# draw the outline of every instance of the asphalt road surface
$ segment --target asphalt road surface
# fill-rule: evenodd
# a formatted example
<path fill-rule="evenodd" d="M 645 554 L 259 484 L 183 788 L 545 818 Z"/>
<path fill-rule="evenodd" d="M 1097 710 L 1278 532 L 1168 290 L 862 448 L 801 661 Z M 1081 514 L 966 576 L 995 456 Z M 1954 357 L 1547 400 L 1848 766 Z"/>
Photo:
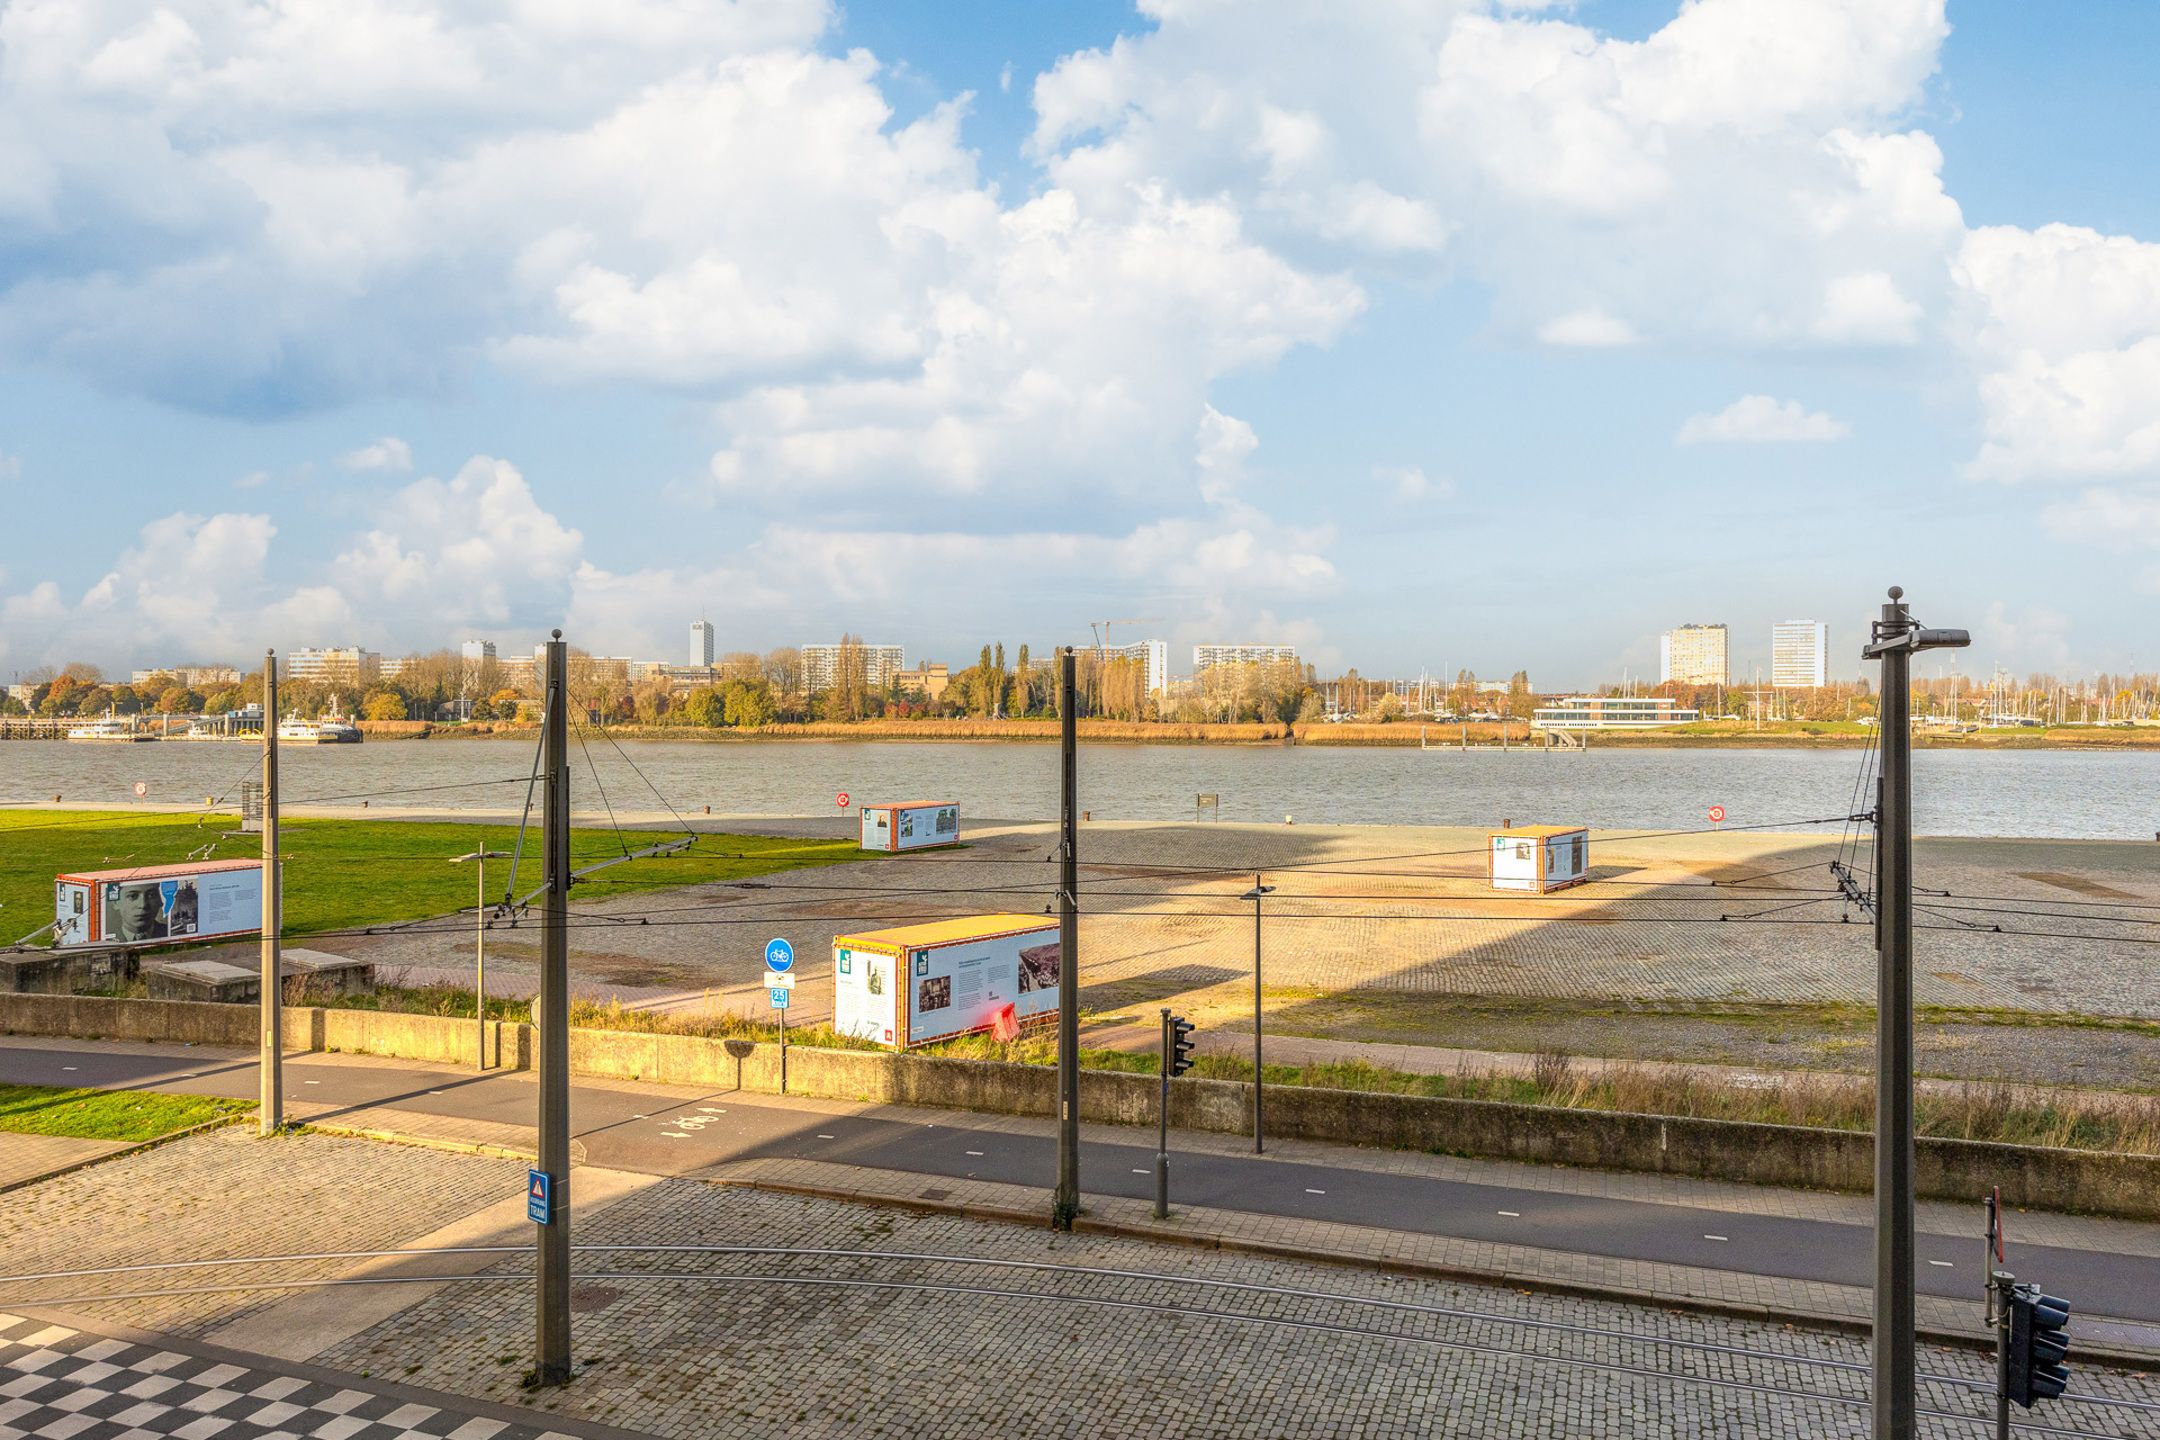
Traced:
<path fill-rule="evenodd" d="M 1434 1179 L 1274 1158 L 1172 1153 L 1172 1203 L 1861 1287 L 1872 1284 L 1872 1233 L 1865 1226 Z M 798 1158 L 934 1177 L 977 1179 L 1049 1188 L 1055 1175 L 1054 1140 L 1047 1121 L 1034 1135 L 973 1128 L 964 1111 L 936 1121 L 812 1113 L 741 1092 L 633 1091 L 572 1085 L 573 1129 L 593 1165 L 645 1173 L 684 1174 L 726 1160 L 766 1157 Z M 290 1099 L 318 1104 L 377 1106 L 523 1126 L 535 1123 L 536 1089 L 529 1074 L 489 1074 L 414 1065 L 354 1065 L 302 1055 L 287 1056 L 285 1072 Z M 135 1088 L 253 1098 L 258 1086 L 253 1053 L 191 1048 L 155 1056 L 86 1044 L 60 1049 L 0 1043 L 0 1082 Z M 2016 1243 L 2015 1270 L 2070 1298 L 2082 1314 L 2160 1322 L 2160 1258 Z M 1979 1238 L 1919 1234 L 1916 1281 L 1921 1294 L 1977 1299 L 1984 1276 Z M 1084 1143 L 1081 1160 L 1083 1191 L 1144 1200 L 1153 1196 L 1153 1145 Z"/>

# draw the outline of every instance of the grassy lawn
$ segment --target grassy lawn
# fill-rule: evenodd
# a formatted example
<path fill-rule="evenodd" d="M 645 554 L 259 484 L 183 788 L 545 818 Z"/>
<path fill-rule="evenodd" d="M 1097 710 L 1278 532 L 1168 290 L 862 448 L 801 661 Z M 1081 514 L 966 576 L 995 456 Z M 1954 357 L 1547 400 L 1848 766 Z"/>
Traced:
<path fill-rule="evenodd" d="M 141 1143 L 204 1122 L 252 1110 L 253 1102 L 225 1098 L 132 1091 L 108 1091 L 0 1084 L 0 1131 Z"/>
<path fill-rule="evenodd" d="M 471 865 L 451 865 L 449 857 L 482 849 L 513 850 L 518 832 L 507 825 L 355 819 L 297 819 L 286 822 L 281 834 L 285 871 L 285 935 L 296 935 L 425 917 L 472 905 L 475 885 Z M 219 838 L 238 829 L 237 817 L 5 809 L 0 814 L 0 939 L 11 941 L 51 918 L 53 876 L 69 872 L 178 863 L 202 846 L 215 843 L 211 858 L 247 858 L 260 853 L 258 840 Z M 701 833 L 691 848 L 677 855 L 629 861 L 579 881 L 573 895 L 585 900 L 717 880 L 731 880 L 868 858 L 854 842 Z M 614 831 L 582 829 L 571 836 L 574 867 L 623 853 Z M 520 896 L 537 886 L 541 877 L 537 832 L 530 831 L 516 886 Z M 498 899 L 509 874 L 508 860 L 487 862 L 489 890 Z M 630 850 L 670 838 L 662 832 L 625 832 Z"/>

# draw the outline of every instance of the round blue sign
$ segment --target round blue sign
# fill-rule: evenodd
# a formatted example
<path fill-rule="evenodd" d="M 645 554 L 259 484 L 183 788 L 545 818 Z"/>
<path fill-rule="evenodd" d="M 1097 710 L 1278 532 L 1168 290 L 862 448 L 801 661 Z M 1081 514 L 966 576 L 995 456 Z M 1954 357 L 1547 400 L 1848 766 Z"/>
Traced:
<path fill-rule="evenodd" d="M 786 938 L 776 937 L 769 941 L 765 951 L 765 963 L 768 969 L 777 972 L 786 972 L 791 969 L 794 957 L 792 946 Z"/>

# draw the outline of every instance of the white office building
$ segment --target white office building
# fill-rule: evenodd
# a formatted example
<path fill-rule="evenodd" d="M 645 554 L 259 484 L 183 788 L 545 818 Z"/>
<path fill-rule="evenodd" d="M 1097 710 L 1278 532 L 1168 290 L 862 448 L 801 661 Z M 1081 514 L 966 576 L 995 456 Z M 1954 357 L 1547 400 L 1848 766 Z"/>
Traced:
<path fill-rule="evenodd" d="M 1775 623 L 1772 636 L 1772 683 L 1775 688 L 1818 688 L 1827 685 L 1827 626 L 1822 622 L 1801 620 Z"/>
<path fill-rule="evenodd" d="M 812 693 L 832 688 L 838 679 L 843 646 L 838 644 L 807 644 L 799 647 L 805 692 Z M 903 646 L 895 644 L 862 644 L 857 646 L 863 658 L 865 684 L 872 689 L 882 688 L 906 668 Z"/>
<path fill-rule="evenodd" d="M 1124 645 L 1104 647 L 1101 653 L 1105 663 L 1114 660 L 1126 660 L 1141 663 L 1145 672 L 1144 686 L 1146 693 L 1151 695 L 1162 691 L 1167 683 L 1167 642 L 1162 640 L 1146 640 Z"/>
<path fill-rule="evenodd" d="M 1193 667 L 1196 678 L 1215 666 L 1253 663 L 1262 664 L 1297 664 L 1298 656 L 1294 646 L 1265 644 L 1200 644 L 1193 647 Z"/>
<path fill-rule="evenodd" d="M 1699 710 L 1682 708 L 1670 697 L 1569 697 L 1534 710 L 1534 727 L 1547 730 L 1623 730 L 1652 728 L 1697 722 L 1701 717 Z"/>
<path fill-rule="evenodd" d="M 691 624 L 691 648 L 688 662 L 690 666 L 710 667 L 714 663 L 715 653 L 714 626 L 707 620 L 701 619 Z"/>
<path fill-rule="evenodd" d="M 278 659 L 283 678 L 294 681 L 357 684 L 365 684 L 379 677 L 381 655 L 357 647 L 305 648 L 291 650 Z"/>
<path fill-rule="evenodd" d="M 482 639 L 467 639 L 461 643 L 461 658 L 467 662 L 483 662 L 495 660 L 498 656 L 494 641 Z"/>
<path fill-rule="evenodd" d="M 1660 683 L 1673 682 L 1689 685 L 1729 685 L 1729 655 L 1727 626 L 1721 625 L 1686 624 L 1664 633 L 1660 640 Z"/>

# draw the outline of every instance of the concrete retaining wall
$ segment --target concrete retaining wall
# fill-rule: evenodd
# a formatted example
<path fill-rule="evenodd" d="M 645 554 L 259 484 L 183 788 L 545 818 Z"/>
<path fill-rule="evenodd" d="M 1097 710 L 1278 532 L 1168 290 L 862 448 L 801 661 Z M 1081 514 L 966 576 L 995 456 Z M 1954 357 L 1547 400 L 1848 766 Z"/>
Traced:
<path fill-rule="evenodd" d="M 1653 1172 L 1798 1188 L 1866 1192 L 1872 1184 L 1873 1140 L 1866 1133 L 1297 1087 L 1277 1086 L 1268 1091 L 1269 1133 L 1279 1136 L 1581 1167 Z M 2160 1221 L 2160 1158 L 1925 1138 L 1917 1143 L 1917 1185 L 1923 1199 L 1975 1200 L 1994 1184 L 2013 1205 Z M 1055 1113 L 1055 1071 L 1044 1067 L 790 1046 L 787 1092 L 793 1095 L 1047 1117 Z M 0 1031 L 253 1047 L 257 1042 L 255 1009 L 215 1004 L 41 995 L 0 995 Z M 668 1084 L 778 1094 L 781 1063 L 777 1044 L 631 1032 L 572 1030 L 571 1063 L 576 1074 Z M 481 1033 L 475 1020 L 294 1006 L 285 1011 L 285 1033 L 292 1048 L 354 1052 L 454 1065 L 473 1064 Z M 1172 1084 L 1172 1126 L 1231 1134 L 1250 1132 L 1251 1088 L 1226 1081 L 1179 1079 Z M 1082 1117 L 1095 1123 L 1153 1124 L 1158 1084 L 1154 1076 L 1086 1071 L 1081 1084 Z M 488 1023 L 489 1064 L 529 1069 L 535 1052 L 531 1026 Z"/>

